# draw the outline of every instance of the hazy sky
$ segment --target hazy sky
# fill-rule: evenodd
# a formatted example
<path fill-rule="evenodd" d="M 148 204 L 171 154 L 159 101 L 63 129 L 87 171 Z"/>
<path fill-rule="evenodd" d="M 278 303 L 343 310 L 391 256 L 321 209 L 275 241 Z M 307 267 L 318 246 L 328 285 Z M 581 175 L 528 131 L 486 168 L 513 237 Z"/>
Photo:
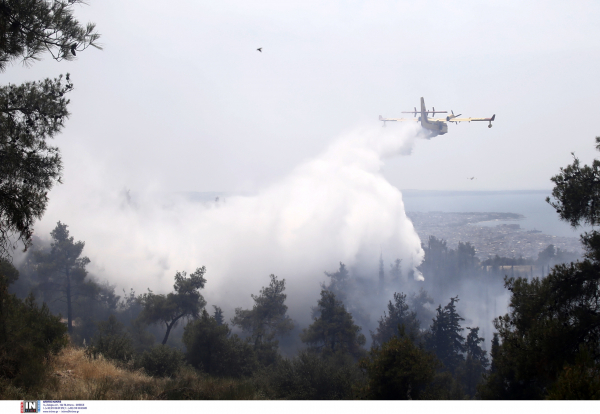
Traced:
<path fill-rule="evenodd" d="M 364 125 L 377 125 L 378 115 L 397 117 L 416 106 L 423 95 L 427 105 L 469 116 L 497 116 L 493 129 L 482 123 L 449 125 L 449 134 L 417 143 L 412 156 L 388 160 L 383 172 L 391 184 L 402 189 L 487 190 L 552 188 L 549 178 L 570 161 L 573 150 L 586 163 L 595 156 L 593 140 L 600 132 L 594 117 L 600 105 L 599 3 L 591 1 L 513 1 L 413 2 L 391 1 L 180 1 L 172 5 L 157 1 L 124 1 L 102 0 L 77 9 L 80 22 L 96 22 L 104 51 L 89 49 L 79 54 L 77 61 L 57 63 L 46 57 L 28 69 L 17 63 L 1 75 L 4 83 L 33 80 L 70 71 L 76 89 L 71 95 L 71 117 L 63 133 L 55 139 L 65 157 L 65 187 L 93 171 L 115 186 L 140 190 L 148 187 L 168 191 L 255 191 L 289 173 L 296 165 L 321 153 L 338 135 Z"/>

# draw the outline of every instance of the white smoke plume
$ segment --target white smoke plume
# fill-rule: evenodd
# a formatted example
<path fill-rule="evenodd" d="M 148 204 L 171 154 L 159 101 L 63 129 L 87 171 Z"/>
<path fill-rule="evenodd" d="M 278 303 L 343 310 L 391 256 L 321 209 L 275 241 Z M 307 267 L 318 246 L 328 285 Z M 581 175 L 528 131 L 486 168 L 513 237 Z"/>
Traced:
<path fill-rule="evenodd" d="M 325 280 L 324 271 L 335 272 L 342 261 L 351 269 L 372 274 L 376 284 L 380 252 L 391 261 L 402 258 L 404 274 L 421 263 L 423 256 L 419 238 L 405 212 L 401 192 L 384 179 L 380 171 L 386 157 L 410 154 L 419 131 L 418 127 L 408 126 L 402 129 L 365 128 L 343 135 L 319 156 L 300 165 L 290 174 L 252 196 L 229 196 L 210 203 L 193 202 L 183 197 L 166 199 L 150 191 L 132 191 L 131 196 L 120 188 L 109 188 L 105 173 L 92 159 L 82 159 L 82 177 L 54 189 L 47 213 L 36 228 L 36 234 L 42 237 L 49 234 L 59 220 L 67 224 L 74 239 L 86 241 L 84 254 L 91 258 L 90 273 L 128 290 L 132 286 L 138 294 L 149 288 L 158 293 L 172 291 L 174 272 L 183 270 L 190 272 L 203 265 L 207 268 L 207 284 L 203 293 L 209 304 L 222 306 L 228 319 L 236 306 L 247 307 L 252 305 L 250 295 L 269 283 L 271 273 L 287 280 L 288 305 L 293 318 L 306 321 L 319 296 L 320 284 Z"/>

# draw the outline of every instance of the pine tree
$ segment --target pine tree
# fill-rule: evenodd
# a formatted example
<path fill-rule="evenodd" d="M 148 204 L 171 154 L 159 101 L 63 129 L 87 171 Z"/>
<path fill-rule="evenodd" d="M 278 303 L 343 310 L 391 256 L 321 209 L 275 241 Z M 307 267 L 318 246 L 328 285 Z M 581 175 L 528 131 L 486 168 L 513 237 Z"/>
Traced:
<path fill-rule="evenodd" d="M 403 261 L 400 259 L 396 259 L 393 265 L 391 263 L 390 266 L 390 279 L 392 283 L 392 284 L 396 285 L 401 281 L 402 277 L 401 262 Z"/>
<path fill-rule="evenodd" d="M 574 395 L 600 383 L 597 367 L 600 363 L 600 249 L 600 232 L 593 230 L 580 235 L 585 252 L 584 259 L 568 265 L 562 264 L 554 266 L 546 277 L 529 280 L 521 278 L 505 278 L 505 286 L 511 293 L 509 312 L 493 321 L 501 341 L 492 348 L 492 369 L 486 383 L 481 386 L 482 398 L 540 399 L 549 397 L 549 390 L 553 390 L 551 395 L 566 397 L 572 389 Z M 549 197 L 545 200 L 555 208 L 561 219 L 570 223 L 573 228 L 583 224 L 596 225 L 600 223 L 600 160 L 594 159 L 592 165 L 581 166 L 578 158 L 574 156 L 574 162 L 561 170 L 559 174 L 551 178 L 555 185 L 552 194 L 554 202 Z M 548 246 L 540 257 L 540 262 L 546 262 L 554 257 L 556 253 L 553 246 Z M 596 149 L 600 150 L 600 137 L 596 137 Z M 578 371 L 586 375 L 572 375 Z"/>
<path fill-rule="evenodd" d="M 420 329 L 420 325 L 415 312 L 409 310 L 409 306 L 406 302 L 406 294 L 402 293 L 394 293 L 394 303 L 390 300 L 388 304 L 388 313 L 383 315 L 378 322 L 378 326 L 375 332 L 371 332 L 374 345 L 378 346 L 382 345 L 393 337 L 397 335 L 399 327 L 402 326 L 407 335 L 414 339 L 418 336 Z"/>
<path fill-rule="evenodd" d="M 325 275 L 330 278 L 329 285 L 322 284 L 321 288 L 331 291 L 335 295 L 337 299 L 344 303 L 345 303 L 348 297 L 349 290 L 350 286 L 350 282 L 349 273 L 344 263 L 340 262 L 340 266 L 337 272 L 330 273 L 325 271 Z"/>
<path fill-rule="evenodd" d="M 0 71 L 4 70 L 7 64 L 19 58 L 26 64 L 33 60 L 39 60 L 41 54 L 47 51 L 57 61 L 74 59 L 77 52 L 83 51 L 90 46 L 101 49 L 97 42 L 100 36 L 95 30 L 95 24 L 89 23 L 84 27 L 73 17 L 73 7 L 77 4 L 85 4 L 83 0 L 30 0 L 26 1 L 2 0 L 0 4 Z"/>
<path fill-rule="evenodd" d="M 203 288 L 206 282 L 204 275 L 206 271 L 205 267 L 197 268 L 195 272 L 187 276 L 186 272 L 176 272 L 175 278 L 174 291 L 166 295 L 162 294 L 155 294 L 150 290 L 138 298 L 143 307 L 139 319 L 144 322 L 150 324 L 165 324 L 166 331 L 161 345 L 165 345 L 168 339 L 171 329 L 176 326 L 182 319 L 191 318 L 198 318 L 206 303 L 199 290 Z"/>
<path fill-rule="evenodd" d="M 432 308 L 434 301 L 423 288 L 420 288 L 418 292 L 412 292 L 409 299 L 409 305 L 412 310 L 416 313 L 417 318 L 421 324 L 429 323 L 433 318 L 435 314 Z"/>
<path fill-rule="evenodd" d="M 241 328 L 242 330 L 250 335 L 249 340 L 252 341 L 254 349 L 258 354 L 259 359 L 263 364 L 268 365 L 277 359 L 277 352 L 278 342 L 276 338 L 287 334 L 294 326 L 293 322 L 286 313 L 288 308 L 285 302 L 287 295 L 283 293 L 285 289 L 285 279 L 279 281 L 275 275 L 270 275 L 271 282 L 268 287 L 263 287 L 258 295 L 251 295 L 255 303 L 252 309 L 248 310 L 244 310 L 240 308 L 235 308 L 235 316 L 231 320 L 232 324 Z"/>
<path fill-rule="evenodd" d="M 365 387 L 360 391 L 363 397 L 369 399 L 384 399 L 388 400 L 397 399 L 407 400 L 412 399 L 425 399 L 434 397 L 434 392 L 432 385 L 439 363 L 435 356 L 418 346 L 400 329 L 399 333 L 381 346 L 372 348 L 368 357 L 361 360 L 359 364 L 366 374 L 367 382 Z"/>
<path fill-rule="evenodd" d="M 49 145 L 47 141 L 61 131 L 68 116 L 67 106 L 69 102 L 64 96 L 74 88 L 67 73 L 63 80 L 62 74 L 59 78 L 0 87 L 0 257 L 9 257 L 20 239 L 26 249 L 30 247 L 34 221 L 42 217 L 48 202 L 47 194 L 56 182 L 60 183 L 62 164 L 58 148 Z M 42 53 L 49 52 L 57 61 L 74 59 L 77 52 L 92 46 L 99 48 L 94 24 L 89 23 L 84 28 L 73 16 L 73 7 L 77 4 L 83 4 L 83 0 L 26 0 L 0 0 L 0 72 L 4 71 L 8 64 L 20 58 L 26 64 L 39 59 Z"/>
<path fill-rule="evenodd" d="M 40 251 L 35 256 L 35 260 L 41 281 L 38 287 L 38 291 L 42 292 L 45 301 L 57 300 L 66 304 L 68 333 L 73 334 L 74 306 L 78 300 L 92 297 L 96 287 L 86 282 L 87 272 L 86 267 L 90 262 L 89 258 L 81 256 L 85 243 L 81 241 L 75 242 L 74 237 L 70 236 L 67 226 L 59 221 L 51 233 L 52 241 L 50 252 L 46 253 Z"/>
<path fill-rule="evenodd" d="M 199 318 L 189 322 L 184 328 L 183 341 L 187 349 L 186 358 L 191 365 L 202 370 L 208 374 L 218 376 L 237 377 L 249 375 L 256 369 L 257 364 L 256 357 L 251 345 L 241 339 L 236 335 L 232 335 L 227 323 L 219 324 L 204 308 Z"/>
<path fill-rule="evenodd" d="M 480 344 L 484 342 L 484 338 L 478 337 L 479 327 L 473 328 L 467 327 L 469 333 L 467 336 L 465 346 L 466 352 L 466 356 L 462 381 L 465 386 L 466 393 L 471 396 L 475 396 L 478 384 L 481 382 L 489 364 L 486 354 L 488 353 L 481 348 Z"/>
<path fill-rule="evenodd" d="M 224 324 L 224 321 L 223 312 L 221 308 L 215 305 L 213 305 L 214 311 L 213 317 L 219 326 Z"/>
<path fill-rule="evenodd" d="M 453 374 L 461 362 L 464 361 L 465 341 L 461 334 L 462 329 L 459 322 L 464 320 L 456 311 L 456 303 L 459 299 L 455 296 L 443 309 L 440 304 L 436 310 L 436 316 L 433 321 L 426 339 L 426 345 Z"/>
<path fill-rule="evenodd" d="M 307 343 L 311 349 L 318 351 L 325 355 L 348 353 L 356 357 L 363 355 L 364 351 L 362 347 L 366 343 L 366 338 L 360 332 L 361 328 L 354 324 L 351 313 L 347 312 L 343 303 L 337 300 L 333 292 L 323 289 L 321 292 L 321 297 L 318 302 L 317 311 L 319 316 L 314 318 L 313 322 L 308 328 L 303 330 L 301 337 L 302 342 Z"/>

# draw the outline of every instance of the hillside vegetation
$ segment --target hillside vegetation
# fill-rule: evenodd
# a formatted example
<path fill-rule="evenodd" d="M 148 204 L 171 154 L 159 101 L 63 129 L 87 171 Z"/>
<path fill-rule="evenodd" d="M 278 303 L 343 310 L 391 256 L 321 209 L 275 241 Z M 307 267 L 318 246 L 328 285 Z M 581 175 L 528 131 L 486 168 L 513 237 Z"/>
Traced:
<path fill-rule="evenodd" d="M 183 367 L 172 377 L 164 378 L 148 376 L 143 369 L 135 369 L 131 366 L 122 366 L 114 361 L 108 360 L 100 356 L 95 359 L 87 357 L 83 348 L 69 346 L 61 351 L 52 361 L 47 361 L 50 367 L 49 372 L 34 391 L 15 386 L 5 378 L 0 380 L 0 399 L 24 400 L 31 399 L 64 400 L 134 400 L 205 399 L 225 399 L 229 400 L 240 399 L 265 399 L 259 387 L 253 379 L 232 379 L 212 378 L 187 367 Z"/>

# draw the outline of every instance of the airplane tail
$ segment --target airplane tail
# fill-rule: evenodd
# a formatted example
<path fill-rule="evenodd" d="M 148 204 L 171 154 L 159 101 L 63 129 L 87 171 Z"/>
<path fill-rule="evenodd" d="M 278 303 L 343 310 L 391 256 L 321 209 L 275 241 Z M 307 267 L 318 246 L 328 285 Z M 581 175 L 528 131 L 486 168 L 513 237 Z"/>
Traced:
<path fill-rule="evenodd" d="M 421 97 L 421 123 L 422 125 L 427 122 L 427 111 L 425 106 L 424 99 L 425 98 Z"/>

